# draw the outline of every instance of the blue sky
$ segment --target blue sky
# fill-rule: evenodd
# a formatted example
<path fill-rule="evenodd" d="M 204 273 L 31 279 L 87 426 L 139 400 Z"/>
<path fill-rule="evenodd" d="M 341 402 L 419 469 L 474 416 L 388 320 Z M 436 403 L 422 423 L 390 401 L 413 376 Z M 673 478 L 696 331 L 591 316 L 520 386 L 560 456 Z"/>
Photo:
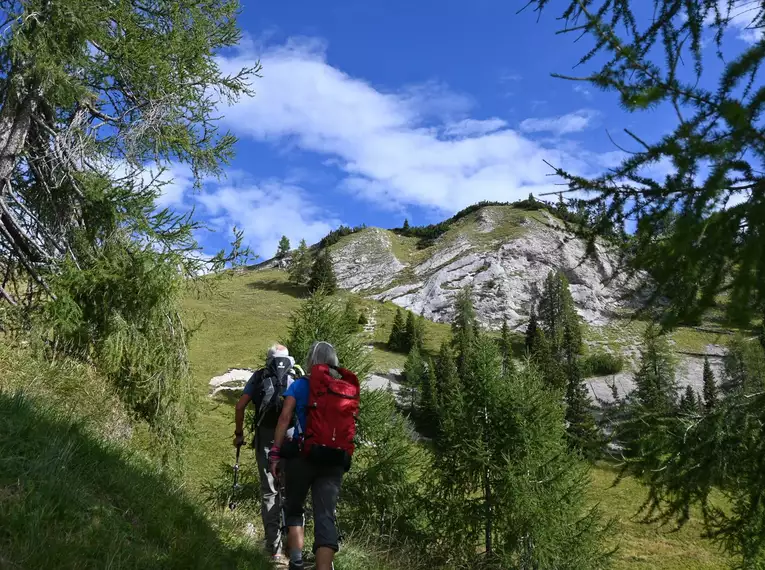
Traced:
<path fill-rule="evenodd" d="M 221 110 L 222 125 L 238 136 L 237 154 L 223 180 L 206 182 L 201 193 L 191 192 L 188 170 L 174 166 L 175 181 L 160 199 L 160 205 L 181 209 L 191 207 L 218 232 L 199 236 L 203 246 L 211 251 L 226 242 L 233 224 L 245 230 L 246 240 L 263 259 L 273 256 L 280 235 L 286 234 L 295 246 L 302 237 L 312 244 L 340 223 L 398 227 L 406 216 L 414 225 L 436 222 L 481 199 L 509 201 L 557 189 L 544 160 L 582 174 L 595 174 L 617 163 L 622 155 L 608 139 L 607 129 L 618 141 L 629 144 L 621 129 L 632 128 L 650 140 L 664 133 L 674 123 L 671 111 L 659 108 L 649 114 L 629 115 L 619 108 L 614 94 L 595 91 L 590 85 L 551 78 L 550 72 L 568 73 L 587 47 L 587 39 L 574 46 L 571 36 L 555 36 L 557 24 L 551 11 L 538 21 L 534 12 L 515 14 L 523 2 L 484 0 L 470 3 L 462 1 L 336 0 L 326 2 L 287 0 L 280 2 L 244 2 L 239 24 L 246 35 L 238 50 L 222 55 L 220 65 L 230 72 L 260 59 L 263 75 L 252 82 L 255 94 Z"/>

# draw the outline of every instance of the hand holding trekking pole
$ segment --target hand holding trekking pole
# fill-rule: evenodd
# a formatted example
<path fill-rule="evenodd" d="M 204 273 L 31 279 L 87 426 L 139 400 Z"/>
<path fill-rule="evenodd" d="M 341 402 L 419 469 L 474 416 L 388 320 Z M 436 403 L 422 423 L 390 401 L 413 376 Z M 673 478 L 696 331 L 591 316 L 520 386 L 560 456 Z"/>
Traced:
<path fill-rule="evenodd" d="M 233 441 L 233 445 L 238 449 L 243 445 L 244 441 L 244 439 L 243 432 L 235 432 L 235 436 Z"/>

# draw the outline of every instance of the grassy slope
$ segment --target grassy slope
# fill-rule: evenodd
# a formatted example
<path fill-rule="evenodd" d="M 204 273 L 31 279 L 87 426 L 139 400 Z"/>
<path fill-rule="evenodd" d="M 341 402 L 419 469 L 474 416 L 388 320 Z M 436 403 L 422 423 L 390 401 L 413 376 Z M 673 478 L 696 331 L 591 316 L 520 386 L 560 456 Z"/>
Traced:
<path fill-rule="evenodd" d="M 36 358 L 29 351 L 0 343 L 0 569 L 53 567 L 78 569 L 127 568 L 232 568 L 265 569 L 268 565 L 258 551 L 235 536 L 229 520 L 211 515 L 182 489 L 180 478 L 158 472 L 147 459 L 148 434 L 139 426 L 127 440 L 130 424 L 116 397 L 88 367 L 64 360 L 51 363 Z"/>
<path fill-rule="evenodd" d="M 300 293 L 286 284 L 285 273 L 278 271 L 244 273 L 223 284 L 228 298 L 188 302 L 191 309 L 205 312 L 207 319 L 205 325 L 195 337 L 192 346 L 192 359 L 195 371 L 195 381 L 200 393 L 206 393 L 208 380 L 234 366 L 258 366 L 268 345 L 286 335 L 286 316 L 299 302 Z M 592 502 L 599 502 L 604 511 L 616 517 L 618 526 L 617 539 L 618 548 L 616 568 L 652 568 L 660 570 L 699 570 L 725 567 L 725 559 L 711 543 L 700 538 L 700 526 L 694 520 L 678 533 L 671 528 L 642 523 L 635 515 L 647 494 L 636 480 L 627 479 L 615 487 L 610 486 L 616 476 L 608 466 L 598 466 L 593 471 Z M 199 434 L 195 445 L 189 447 L 187 461 L 191 487 L 199 488 L 219 473 L 221 463 L 231 463 L 233 454 L 229 441 L 232 428 L 233 411 L 230 404 L 205 399 L 200 410 Z M 373 355 L 379 368 L 403 367 L 404 357 L 377 349 L 387 338 L 396 306 L 360 299 L 359 304 L 369 310 L 375 310 L 379 326 L 375 334 L 375 348 Z M 357 568 L 379 568 L 381 563 L 360 562 L 366 554 L 362 550 L 351 548 L 337 570 Z M 442 324 L 428 323 L 428 349 L 435 351 L 442 340 L 448 336 L 449 327 Z"/>
<path fill-rule="evenodd" d="M 300 303 L 305 294 L 304 289 L 292 287 L 287 281 L 285 272 L 273 270 L 246 272 L 223 281 L 219 295 L 212 299 L 188 299 L 187 306 L 190 316 L 204 319 L 202 327 L 193 338 L 190 348 L 195 385 L 201 398 L 194 443 L 186 449 L 185 465 L 186 481 L 193 492 L 205 497 L 208 493 L 207 486 L 226 493 L 231 487 L 231 466 L 235 457 L 231 443 L 233 435 L 234 398 L 221 398 L 213 400 L 207 397 L 209 379 L 234 367 L 255 368 L 262 365 L 267 348 L 274 342 L 284 340 L 288 333 L 288 316 Z M 335 567 L 339 570 L 392 570 L 398 568 L 394 561 L 387 562 L 385 555 L 350 543 L 345 545 Z M 251 503 L 243 503 L 236 512 L 238 521 L 254 523 L 260 530 L 258 506 Z M 242 451 L 243 474 L 254 482 L 256 478 L 250 469 L 256 462 L 251 450 L 246 446 Z M 364 307 L 368 310 L 379 304 L 357 298 L 359 308 Z M 385 354 L 378 352 L 382 362 L 388 364 Z M 394 360 L 399 356 L 391 355 Z"/>

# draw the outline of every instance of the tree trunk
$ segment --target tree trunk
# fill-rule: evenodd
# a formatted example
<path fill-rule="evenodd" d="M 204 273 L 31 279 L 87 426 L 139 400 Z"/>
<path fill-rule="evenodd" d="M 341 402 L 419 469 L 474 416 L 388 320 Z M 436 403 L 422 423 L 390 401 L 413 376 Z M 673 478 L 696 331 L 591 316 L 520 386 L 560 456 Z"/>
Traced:
<path fill-rule="evenodd" d="M 492 543 L 492 495 L 489 477 L 489 469 L 487 468 L 484 473 L 484 485 L 485 507 L 485 537 L 486 553 L 487 559 L 491 557 L 493 548 Z"/>
<path fill-rule="evenodd" d="M 10 179 L 18 159 L 24 147 L 32 118 L 40 97 L 40 89 L 34 85 L 26 94 L 20 94 L 13 88 L 14 77 L 7 78 L 8 88 L 0 114 L 0 184 L 4 185 L 0 191 L 0 196 L 8 190 L 4 182 Z"/>
<path fill-rule="evenodd" d="M 488 463 L 484 470 L 484 487 L 485 509 L 485 538 L 486 554 L 487 558 L 491 558 L 493 549 L 492 540 L 493 521 L 492 518 L 492 491 L 490 481 L 490 466 Z M 488 410 L 485 405 L 483 410 L 484 418 L 484 438 L 488 439 L 488 431 L 489 427 L 488 414 Z M 487 449 L 488 451 L 488 441 L 486 441 Z"/>

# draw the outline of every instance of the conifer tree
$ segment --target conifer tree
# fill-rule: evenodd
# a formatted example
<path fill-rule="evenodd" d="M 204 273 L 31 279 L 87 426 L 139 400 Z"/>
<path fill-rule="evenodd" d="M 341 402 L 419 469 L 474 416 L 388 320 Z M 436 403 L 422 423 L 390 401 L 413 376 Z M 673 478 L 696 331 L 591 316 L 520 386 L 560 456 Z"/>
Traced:
<path fill-rule="evenodd" d="M 658 441 L 665 429 L 665 424 L 676 415 L 677 397 L 677 390 L 674 361 L 671 350 L 665 336 L 658 333 L 654 327 L 649 327 L 644 334 L 639 368 L 635 376 L 636 389 L 630 394 L 629 413 L 630 417 L 619 430 L 620 439 L 624 442 L 626 455 L 633 458 L 640 458 L 651 447 L 658 445 Z"/>
<path fill-rule="evenodd" d="M 696 393 L 691 385 L 687 385 L 680 399 L 678 409 L 678 413 L 683 416 L 696 416 L 699 412 L 698 400 Z"/>
<path fill-rule="evenodd" d="M 747 324 L 765 296 L 763 275 L 762 239 L 765 218 L 760 214 L 764 148 L 762 140 L 760 72 L 765 55 L 760 33 L 765 25 L 765 5 L 761 2 L 690 0 L 686 2 L 659 0 L 649 3 L 652 17 L 637 16 L 638 2 L 595 3 L 572 0 L 558 6 L 569 33 L 590 35 L 586 53 L 576 57 L 581 68 L 589 67 L 586 80 L 618 97 L 628 110 L 639 112 L 665 105 L 675 110 L 678 118 L 668 132 L 653 140 L 642 132 L 629 133 L 636 145 L 619 166 L 591 180 L 557 171 L 569 182 L 570 190 L 587 193 L 589 210 L 602 206 L 610 222 L 621 226 L 627 219 L 638 220 L 628 250 L 630 270 L 650 272 L 651 300 L 670 300 L 656 304 L 665 327 L 698 320 L 725 292 L 725 307 L 732 320 Z M 721 383 L 722 398 L 703 420 L 653 418 L 655 437 L 641 455 L 640 472 L 650 488 L 650 505 L 664 519 L 688 520 L 692 506 L 700 505 L 706 532 L 738 557 L 733 564 L 745 568 L 762 568 L 765 551 L 764 519 L 762 505 L 764 439 L 761 434 L 765 406 L 758 366 L 745 366 L 739 355 L 729 353 Z M 646 174 L 648 164 L 673 163 L 673 173 L 653 177 Z M 734 46 L 728 40 L 739 29 L 752 34 L 753 42 Z M 708 497 L 721 491 L 731 506 L 722 509 Z M 555 5 L 548 0 L 533 0 L 533 9 Z M 588 232 L 593 246 L 601 227 Z M 716 45 L 711 49 L 704 37 Z"/>
<path fill-rule="evenodd" d="M 765 390 L 765 354 L 758 342 L 736 335 L 729 344 L 728 351 L 723 361 L 724 365 L 723 378 L 719 389 L 725 398 L 737 394 L 749 394 Z"/>
<path fill-rule="evenodd" d="M 500 339 L 500 352 L 502 360 L 502 366 L 503 374 L 508 375 L 512 368 L 512 341 L 510 336 L 510 332 L 507 320 L 505 316 L 502 325 Z"/>
<path fill-rule="evenodd" d="M 452 350 L 448 342 L 444 341 L 441 346 L 437 357 L 435 361 L 436 385 L 437 407 L 442 409 L 448 399 L 455 396 L 460 391 L 460 383 L 457 369 Z"/>
<path fill-rule="evenodd" d="M 105 381 L 111 383 L 132 413 L 145 420 L 165 450 L 177 448 L 192 417 L 193 403 L 187 347 L 191 332 L 184 323 L 181 304 L 188 289 L 199 286 L 198 276 L 247 259 L 236 229 L 232 251 L 205 258 L 195 236 L 201 224 L 192 211 L 176 213 L 158 203 L 172 177 L 165 167 L 171 163 L 188 171 L 196 184 L 209 175 L 217 175 L 233 155 L 236 139 L 218 123 L 220 101 L 233 101 L 247 92 L 257 68 L 222 69 L 217 53 L 236 46 L 241 38 L 236 19 L 238 2 L 194 0 L 182 2 L 98 2 L 82 0 L 55 2 L 3 0 L 0 4 L 0 270 L 0 304 L 17 306 L 17 315 L 41 318 L 46 343 L 53 351 L 88 361 Z M 16 324 L 4 319 L 3 329 Z"/>
<path fill-rule="evenodd" d="M 570 445 L 581 452 L 587 458 L 594 459 L 599 453 L 603 440 L 592 413 L 587 389 L 584 383 L 572 338 L 577 334 L 572 329 L 578 325 L 569 321 L 566 325 L 564 335 L 564 345 L 566 349 L 566 379 L 567 383 L 566 396 L 566 411 L 565 416 Z"/>
<path fill-rule="evenodd" d="M 288 337 L 284 342 L 297 362 L 302 362 L 307 355 L 311 344 L 317 340 L 327 341 L 335 347 L 341 365 L 354 371 L 360 379 L 365 378 L 371 367 L 371 361 L 359 335 L 348 329 L 343 309 L 321 289 L 304 301 L 290 316 Z"/>
<path fill-rule="evenodd" d="M 567 447 L 562 407 L 558 398 L 544 389 L 535 369 L 517 371 L 509 383 L 502 378 L 500 356 L 493 340 L 479 334 L 468 359 L 471 389 L 458 398 L 463 413 L 448 408 L 434 458 L 431 493 L 435 501 L 433 517 L 445 540 L 433 545 L 432 559 L 448 558 L 452 567 L 477 567 L 479 560 L 505 568 L 573 568 L 592 569 L 605 567 L 607 555 L 601 541 L 603 532 L 598 513 L 587 508 L 588 468 Z"/>
<path fill-rule="evenodd" d="M 346 326 L 350 332 L 358 332 L 359 328 L 359 315 L 355 308 L 353 300 L 349 298 L 346 302 L 343 313 L 343 320 Z"/>
<path fill-rule="evenodd" d="M 535 340 L 533 341 L 534 351 L 531 356 L 532 361 L 534 362 L 544 381 L 544 385 L 552 390 L 561 391 L 565 390 L 566 384 L 566 374 L 560 362 L 553 354 L 550 344 L 547 340 L 544 330 L 541 327 L 536 329 Z"/>
<path fill-rule="evenodd" d="M 525 336 L 525 346 L 526 350 L 529 354 L 533 354 L 535 351 L 535 341 L 537 337 L 538 322 L 537 319 L 536 310 L 532 308 L 529 322 L 526 329 Z"/>
<path fill-rule="evenodd" d="M 636 400 L 645 408 L 654 412 L 667 415 L 672 412 L 677 400 L 677 388 L 675 378 L 675 366 L 670 347 L 665 336 L 658 334 L 655 329 L 650 328 L 645 332 L 641 355 L 640 366 L 635 377 L 636 391 L 635 389 Z"/>
<path fill-rule="evenodd" d="M 290 242 L 287 236 L 283 235 L 280 240 L 278 246 L 276 254 L 276 258 L 281 258 L 288 254 L 290 250 Z"/>
<path fill-rule="evenodd" d="M 555 272 L 551 271 L 545 280 L 539 302 L 539 314 L 545 334 L 553 355 L 560 360 L 564 360 L 564 335 L 569 322 L 580 322 L 574 306 L 567 279 L 561 271 Z M 569 340 L 570 346 L 574 347 L 577 354 L 581 352 L 581 333 L 578 327 L 571 327 L 572 335 Z"/>
<path fill-rule="evenodd" d="M 426 365 L 418 348 L 413 345 L 407 357 L 404 368 L 405 387 L 409 402 L 410 408 L 413 410 L 418 407 L 418 397 L 427 374 Z"/>
<path fill-rule="evenodd" d="M 457 366 L 460 378 L 464 383 L 467 378 L 467 372 L 466 363 L 472 351 L 472 346 L 475 341 L 478 330 L 478 326 L 477 319 L 472 299 L 472 293 L 470 287 L 466 287 L 458 293 L 455 303 L 455 315 L 452 322 L 452 342 L 457 354 Z"/>
<path fill-rule="evenodd" d="M 402 346 L 405 351 L 408 352 L 418 345 L 417 335 L 418 337 L 417 320 L 416 315 L 410 311 L 408 311 L 405 327 L 405 333 L 402 342 Z"/>
<path fill-rule="evenodd" d="M 333 294 L 337 289 L 337 280 L 335 275 L 330 253 L 325 250 L 317 255 L 311 270 L 311 274 L 308 286 L 310 292 L 313 293 L 321 289 L 328 295 Z"/>
<path fill-rule="evenodd" d="M 438 383 L 435 364 L 433 359 L 429 358 L 426 366 L 427 370 L 422 382 L 420 406 L 424 417 L 430 420 L 437 418 L 437 412 L 439 396 L 437 392 L 437 387 Z M 432 422 L 428 422 L 432 425 Z"/>
<path fill-rule="evenodd" d="M 572 39 L 587 35 L 588 47 L 574 56 L 571 63 L 588 70 L 582 77 L 566 78 L 586 81 L 602 91 L 609 92 L 630 112 L 652 112 L 658 105 L 674 109 L 677 117 L 667 131 L 654 139 L 643 129 L 627 132 L 635 146 L 626 153 L 622 164 L 590 179 L 555 169 L 573 191 L 587 194 L 586 208 L 599 223 L 581 231 L 590 239 L 590 252 L 594 252 L 596 234 L 607 235 L 612 227 L 624 227 L 626 220 L 637 220 L 634 238 L 630 239 L 628 272 L 646 270 L 651 274 L 651 302 L 666 298 L 670 302 L 658 304 L 666 327 L 696 320 L 725 293 L 725 307 L 731 318 L 747 325 L 765 294 L 761 242 L 765 227 L 765 216 L 760 215 L 760 189 L 765 181 L 762 166 L 765 155 L 760 112 L 762 95 L 757 78 L 765 59 L 760 41 L 765 22 L 765 3 L 739 0 L 656 0 L 646 3 L 654 16 L 642 18 L 636 0 L 599 4 L 574 0 L 557 3 L 547 0 L 532 0 L 529 12 L 553 8 Z M 672 163 L 675 167 L 669 175 L 649 173 L 648 166 L 662 162 Z M 741 30 L 751 35 L 751 42 L 729 42 L 733 34 L 743 37 Z"/>
<path fill-rule="evenodd" d="M 708 412 L 712 411 L 715 407 L 717 403 L 717 388 L 714 375 L 708 358 L 705 355 L 703 373 L 703 399 L 704 409 Z"/>
<path fill-rule="evenodd" d="M 177 291 L 170 279 L 175 271 L 181 280 L 205 270 L 217 271 L 233 259 L 222 253 L 210 261 L 198 255 L 200 248 L 193 235 L 201 226 L 193 215 L 175 213 L 156 204 L 170 178 L 162 165 L 186 165 L 196 183 L 208 174 L 217 175 L 233 153 L 236 137 L 219 128 L 219 101 L 233 101 L 247 92 L 258 67 L 223 70 L 216 56 L 222 50 L 236 46 L 241 38 L 236 19 L 238 2 L 229 0 L 213 3 L 202 0 L 189 0 L 180 5 L 161 2 L 148 6 L 138 1 L 97 3 L 90 0 L 47 2 L 3 0 L 0 42 L 0 214 L 0 271 L 4 276 L 0 291 L 2 301 L 35 309 L 50 301 L 61 300 L 55 314 L 66 308 L 69 320 L 92 315 L 113 322 L 130 320 L 131 304 L 151 305 L 165 291 Z M 75 347 L 99 359 L 100 348 L 112 333 L 124 336 L 113 345 L 124 347 L 125 367 L 117 372 L 117 379 L 137 391 L 183 381 L 172 371 L 147 370 L 145 377 L 128 380 L 148 363 L 128 362 L 139 355 L 151 357 L 137 342 L 156 348 L 162 346 L 177 356 L 183 349 L 185 331 L 173 310 L 162 310 L 155 324 L 136 323 L 134 332 L 104 330 L 101 323 L 87 323 L 81 328 L 106 337 L 82 339 L 93 347 Z M 166 331 L 163 338 L 139 338 L 163 324 L 177 335 Z M 140 266 L 166 278 L 164 283 L 140 275 Z M 90 289 L 92 295 L 68 294 L 67 287 Z M 164 409 L 161 395 L 154 408 Z M 76 271 L 89 273 L 77 280 Z"/>
<path fill-rule="evenodd" d="M 415 338 L 414 345 L 419 349 L 421 353 L 425 351 L 426 329 L 426 320 L 424 316 L 424 311 L 422 311 L 420 315 L 416 317 L 415 324 Z"/>
<path fill-rule="evenodd" d="M 293 254 L 289 269 L 289 281 L 294 284 L 299 286 L 306 285 L 310 278 L 312 263 L 311 255 L 307 245 L 305 239 L 302 239 L 297 249 Z"/>
<path fill-rule="evenodd" d="M 408 218 L 407 220 L 406 218 L 403 224 L 403 230 L 405 231 L 409 230 L 410 226 Z"/>
<path fill-rule="evenodd" d="M 399 306 L 396 311 L 387 345 L 390 350 L 396 352 L 403 352 L 405 347 L 406 325 L 404 318 L 402 309 Z"/>

